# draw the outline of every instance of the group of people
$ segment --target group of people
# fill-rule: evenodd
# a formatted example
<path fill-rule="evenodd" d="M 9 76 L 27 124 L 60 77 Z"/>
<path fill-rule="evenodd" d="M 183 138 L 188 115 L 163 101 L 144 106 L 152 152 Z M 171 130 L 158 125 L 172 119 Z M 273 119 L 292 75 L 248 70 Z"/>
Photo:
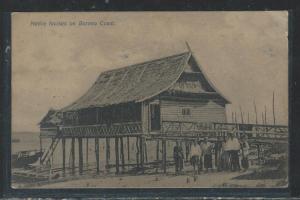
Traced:
<path fill-rule="evenodd" d="M 213 143 L 209 142 L 207 137 L 201 141 L 195 140 L 186 150 L 186 159 L 190 158 L 190 162 L 193 167 L 195 173 L 198 173 L 204 169 L 207 171 L 215 167 L 219 171 L 225 171 L 229 170 L 234 171 L 238 171 L 242 168 L 246 171 L 249 167 L 248 155 L 249 153 L 249 145 L 247 141 L 247 136 L 245 135 L 239 139 L 232 134 L 231 134 L 226 137 L 219 137 L 217 141 Z M 184 155 L 182 147 L 178 141 L 173 150 L 173 155 L 175 163 L 175 170 L 176 174 L 182 172 L 184 165 Z M 214 167 L 213 164 L 213 159 L 214 161 Z"/>

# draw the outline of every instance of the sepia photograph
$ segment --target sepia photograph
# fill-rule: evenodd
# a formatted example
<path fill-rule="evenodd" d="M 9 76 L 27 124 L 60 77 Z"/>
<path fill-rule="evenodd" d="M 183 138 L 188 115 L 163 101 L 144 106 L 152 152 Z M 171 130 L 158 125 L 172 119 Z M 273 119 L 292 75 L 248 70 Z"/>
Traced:
<path fill-rule="evenodd" d="M 11 14 L 11 85 L 12 89 L 11 177 L 11 187 L 16 188 L 210 188 L 288 188 L 288 149 L 289 145 L 288 106 L 288 11 L 224 11 L 144 12 L 15 12 Z"/>

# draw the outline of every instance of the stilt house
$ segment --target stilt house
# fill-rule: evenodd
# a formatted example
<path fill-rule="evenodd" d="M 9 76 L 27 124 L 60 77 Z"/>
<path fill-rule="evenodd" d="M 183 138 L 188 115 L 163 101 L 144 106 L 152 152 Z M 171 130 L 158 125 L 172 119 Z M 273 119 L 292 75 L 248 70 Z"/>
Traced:
<path fill-rule="evenodd" d="M 191 52 L 186 52 L 180 54 L 153 60 L 146 62 L 104 72 L 100 74 L 98 78 L 91 88 L 81 97 L 70 105 L 60 110 L 63 116 L 62 124 L 65 135 L 80 134 L 94 136 L 98 134 L 121 134 L 148 133 L 159 132 L 175 123 L 184 122 L 195 122 L 202 124 L 208 124 L 211 122 L 226 122 L 226 118 L 225 107 L 229 102 L 214 86 L 208 79 Z"/>
<path fill-rule="evenodd" d="M 99 173 L 100 160 L 99 155 L 99 138 L 106 138 L 106 166 L 109 166 L 110 152 L 110 138 L 114 138 L 116 174 L 119 172 L 119 160 L 121 156 L 122 170 L 125 166 L 123 144 L 123 138 L 127 137 L 128 163 L 130 154 L 129 143 L 130 138 L 136 138 L 136 162 L 138 168 L 143 169 L 144 157 L 147 153 L 145 140 L 158 140 L 156 160 L 159 160 L 159 140 L 162 140 L 162 167 L 166 173 L 166 139 L 172 140 L 174 135 L 184 141 L 187 135 L 192 139 L 209 136 L 214 139 L 222 130 L 223 125 L 231 128 L 224 131 L 239 130 L 237 124 L 226 124 L 225 105 L 230 103 L 216 88 L 208 79 L 203 70 L 190 51 L 170 56 L 101 73 L 96 81 L 86 93 L 73 103 L 58 111 L 49 111 L 40 124 L 41 135 L 52 139 L 52 143 L 40 160 L 41 164 L 49 161 L 60 139 L 62 140 L 63 173 L 65 173 L 66 165 L 66 155 L 65 144 L 67 139 L 71 140 L 70 156 L 72 173 L 75 174 L 75 139 L 78 140 L 79 173 L 83 174 L 83 156 L 82 139 L 86 138 L 88 150 L 88 138 L 95 138 L 95 149 L 97 173 Z M 222 124 L 220 131 L 216 129 L 215 124 Z M 287 132 L 287 127 L 277 126 L 284 129 L 283 133 Z"/>
<path fill-rule="evenodd" d="M 225 107 L 229 102 L 213 85 L 207 78 L 197 61 L 190 51 L 179 54 L 128 66 L 123 68 L 106 71 L 100 74 L 98 78 L 91 88 L 81 97 L 70 105 L 56 112 L 54 116 L 59 115 L 61 120 L 61 124 L 53 123 L 49 123 L 53 117 L 53 112 L 47 114 L 40 124 L 41 133 L 41 137 L 52 137 L 52 142 L 48 150 L 41 159 L 41 163 L 47 162 L 53 153 L 60 139 L 62 139 L 63 149 L 63 169 L 65 169 L 65 141 L 68 137 L 72 139 L 71 151 L 72 159 L 71 165 L 74 173 L 75 166 L 74 162 L 75 158 L 74 148 L 75 138 L 78 138 L 79 148 L 79 170 L 82 174 L 83 159 L 82 161 L 82 138 L 95 138 L 97 165 L 97 172 L 99 172 L 99 138 L 106 138 L 107 145 L 106 150 L 107 159 L 109 156 L 109 138 L 115 138 L 116 167 L 116 171 L 119 172 L 119 141 L 121 141 L 121 155 L 123 155 L 123 137 L 127 137 L 129 146 L 129 137 L 136 137 L 138 146 L 137 160 L 138 166 L 143 166 L 144 158 L 145 137 L 152 135 L 164 133 L 192 132 L 195 128 L 198 130 L 206 129 L 213 122 L 226 122 L 226 118 Z M 163 144 L 163 152 L 166 152 L 166 143 L 164 139 Z M 163 153 L 163 159 L 165 164 L 166 158 L 166 153 Z"/>

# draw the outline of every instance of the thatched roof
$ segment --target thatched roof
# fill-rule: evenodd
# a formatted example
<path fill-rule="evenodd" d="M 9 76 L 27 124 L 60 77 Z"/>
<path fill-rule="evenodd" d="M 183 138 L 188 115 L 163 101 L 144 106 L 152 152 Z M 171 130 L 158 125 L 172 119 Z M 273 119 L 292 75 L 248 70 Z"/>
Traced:
<path fill-rule="evenodd" d="M 190 51 L 180 54 L 146 62 L 104 72 L 100 74 L 97 80 L 89 90 L 81 97 L 70 105 L 62 109 L 63 112 L 76 110 L 93 107 L 100 107 L 122 103 L 135 102 L 141 102 L 155 96 L 168 89 L 179 79 L 191 55 Z"/>
<path fill-rule="evenodd" d="M 50 109 L 49 110 L 47 113 L 38 124 L 42 126 L 47 124 L 48 125 L 57 125 L 61 123 L 62 122 L 62 118 L 59 111 L 60 110 Z"/>

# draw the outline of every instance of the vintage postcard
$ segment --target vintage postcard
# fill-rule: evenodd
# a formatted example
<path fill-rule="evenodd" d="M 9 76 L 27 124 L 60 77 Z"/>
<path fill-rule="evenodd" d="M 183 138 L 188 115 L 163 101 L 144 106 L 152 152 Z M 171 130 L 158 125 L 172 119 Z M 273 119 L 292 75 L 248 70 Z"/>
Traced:
<path fill-rule="evenodd" d="M 288 186 L 288 11 L 226 12 L 126 12 L 12 13 L 12 140 L 11 171 L 13 188 L 237 188 L 272 188 Z"/>

